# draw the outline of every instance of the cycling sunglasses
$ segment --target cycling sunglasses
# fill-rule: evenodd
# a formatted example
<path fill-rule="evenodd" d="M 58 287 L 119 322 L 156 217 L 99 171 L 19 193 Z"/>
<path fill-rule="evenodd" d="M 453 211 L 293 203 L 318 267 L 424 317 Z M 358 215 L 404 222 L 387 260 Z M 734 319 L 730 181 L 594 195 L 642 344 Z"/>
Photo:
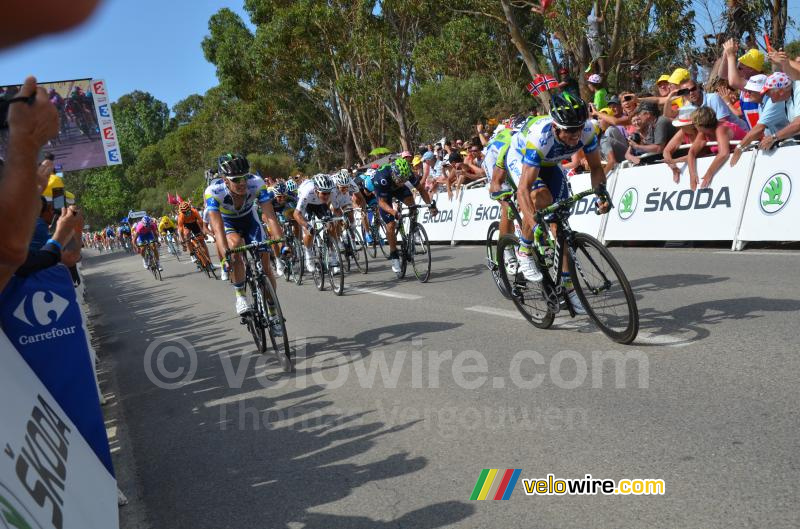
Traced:
<path fill-rule="evenodd" d="M 242 175 L 238 176 L 227 176 L 226 178 L 233 183 L 238 184 L 244 182 L 247 178 L 248 175 Z"/>
<path fill-rule="evenodd" d="M 583 130 L 583 126 L 576 126 L 574 127 L 570 127 L 560 128 L 560 130 L 568 134 L 576 134 L 582 131 Z"/>

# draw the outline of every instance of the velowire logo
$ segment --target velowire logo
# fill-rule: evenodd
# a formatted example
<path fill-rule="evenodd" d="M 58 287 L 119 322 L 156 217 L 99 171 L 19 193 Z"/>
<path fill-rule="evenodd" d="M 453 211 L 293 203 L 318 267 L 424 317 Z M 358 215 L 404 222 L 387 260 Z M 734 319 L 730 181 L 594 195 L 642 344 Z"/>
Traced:
<path fill-rule="evenodd" d="M 763 185 L 759 197 L 759 204 L 762 211 L 766 214 L 770 215 L 778 213 L 788 202 L 792 189 L 792 185 L 791 178 L 785 173 L 778 173 L 769 177 Z"/>
<path fill-rule="evenodd" d="M 467 203 L 462 211 L 461 224 L 463 226 L 467 226 L 471 220 L 472 214 L 472 203 Z"/>
<path fill-rule="evenodd" d="M 625 191 L 621 197 L 617 208 L 619 217 L 623 220 L 627 220 L 635 213 L 638 203 L 638 191 L 632 187 Z"/>

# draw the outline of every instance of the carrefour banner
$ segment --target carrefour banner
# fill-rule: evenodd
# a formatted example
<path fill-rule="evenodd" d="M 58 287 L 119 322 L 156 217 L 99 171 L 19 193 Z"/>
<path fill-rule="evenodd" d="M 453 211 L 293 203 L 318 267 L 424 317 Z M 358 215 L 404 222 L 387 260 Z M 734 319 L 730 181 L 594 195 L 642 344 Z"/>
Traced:
<path fill-rule="evenodd" d="M 800 146 L 783 147 L 770 152 L 759 151 L 744 208 L 744 213 L 738 239 L 744 241 L 785 241 L 800 240 L 800 201 L 792 186 L 800 181 L 800 168 L 797 163 L 800 158 Z"/>
<path fill-rule="evenodd" d="M 113 529 L 119 526 L 115 480 L 105 469 L 62 408 L 40 381 L 4 334 L 0 332 L 0 440 L 3 452 L 0 456 L 0 528 L 37 529 L 50 528 L 61 529 Z"/>
<path fill-rule="evenodd" d="M 57 108 L 59 119 L 59 134 L 43 148 L 43 152 L 55 155 L 54 164 L 63 171 L 79 170 L 122 163 L 109 97 L 105 81 L 101 79 L 81 79 L 53 82 L 39 83 L 48 93 L 50 101 Z M 0 128 L 0 157 L 4 158 L 7 150 L 8 130 Z M 0 86 L 0 97 L 11 97 L 19 91 L 20 85 Z"/>
<path fill-rule="evenodd" d="M 113 471 L 110 452 L 96 386 L 87 340 L 82 323 L 82 317 L 71 275 L 64 265 L 56 265 L 25 278 L 13 277 L 0 296 L 0 323 L 4 331 L 24 359 L 75 424 L 76 432 L 83 436 L 111 475 Z"/>
<path fill-rule="evenodd" d="M 745 152 L 735 167 L 731 169 L 727 164 L 716 174 L 709 188 L 690 190 L 688 171 L 684 163 L 678 183 L 674 182 L 672 170 L 664 164 L 636 167 L 620 170 L 617 175 L 613 195 L 615 209 L 610 213 L 604 236 L 606 241 L 651 240 L 731 240 L 735 238 L 739 215 L 744 203 L 748 178 L 750 174 L 753 152 Z M 698 160 L 698 173 L 701 179 L 714 158 L 710 157 Z"/>

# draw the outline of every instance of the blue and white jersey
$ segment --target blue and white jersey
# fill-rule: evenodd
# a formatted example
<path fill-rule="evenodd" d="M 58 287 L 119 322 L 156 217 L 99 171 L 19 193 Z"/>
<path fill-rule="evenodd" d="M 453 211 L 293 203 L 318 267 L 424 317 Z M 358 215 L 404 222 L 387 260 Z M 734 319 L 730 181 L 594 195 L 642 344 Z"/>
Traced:
<path fill-rule="evenodd" d="M 240 208 L 235 208 L 233 198 L 224 180 L 220 178 L 213 180 L 204 193 L 204 199 L 206 206 L 206 211 L 210 212 L 217 211 L 225 218 L 237 218 L 246 216 L 251 214 L 255 204 L 261 204 L 272 201 L 274 194 L 269 191 L 263 178 L 249 173 L 246 178 L 247 184 L 245 198 Z"/>
<path fill-rule="evenodd" d="M 536 121 L 514 136 L 510 150 L 516 151 L 521 157 L 523 165 L 535 167 L 545 167 L 556 166 L 560 161 L 571 158 L 574 153 L 582 149 L 587 154 L 595 151 L 598 147 L 599 143 L 594 131 L 594 127 L 591 121 L 586 121 L 579 141 L 575 147 L 568 146 L 556 140 L 555 135 L 555 127 L 552 122 L 552 118 L 547 117 Z"/>

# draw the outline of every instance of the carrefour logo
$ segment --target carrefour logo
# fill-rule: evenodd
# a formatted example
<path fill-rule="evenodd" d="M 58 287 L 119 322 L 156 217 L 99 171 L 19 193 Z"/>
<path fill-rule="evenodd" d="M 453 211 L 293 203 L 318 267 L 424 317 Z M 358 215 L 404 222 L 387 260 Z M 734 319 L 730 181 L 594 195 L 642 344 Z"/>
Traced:
<path fill-rule="evenodd" d="M 472 204 L 468 202 L 464 207 L 460 221 L 462 226 L 467 226 L 471 220 L 472 212 Z"/>
<path fill-rule="evenodd" d="M 764 213 L 770 215 L 778 213 L 788 202 L 791 194 L 792 184 L 790 177 L 784 173 L 778 173 L 769 177 L 763 184 L 759 198 L 759 205 Z"/>
<path fill-rule="evenodd" d="M 638 203 L 638 192 L 635 188 L 631 187 L 624 192 L 620 200 L 617 208 L 619 217 L 623 220 L 627 220 L 635 213 Z"/>
<path fill-rule="evenodd" d="M 68 306 L 69 302 L 52 291 L 40 291 L 35 293 L 31 297 L 31 305 L 34 318 L 38 324 L 44 326 L 55 322 L 60 318 Z M 26 308 L 28 297 L 25 295 L 13 313 L 16 318 L 29 326 L 35 327 L 26 314 Z M 51 319 L 51 312 L 55 316 Z"/>

